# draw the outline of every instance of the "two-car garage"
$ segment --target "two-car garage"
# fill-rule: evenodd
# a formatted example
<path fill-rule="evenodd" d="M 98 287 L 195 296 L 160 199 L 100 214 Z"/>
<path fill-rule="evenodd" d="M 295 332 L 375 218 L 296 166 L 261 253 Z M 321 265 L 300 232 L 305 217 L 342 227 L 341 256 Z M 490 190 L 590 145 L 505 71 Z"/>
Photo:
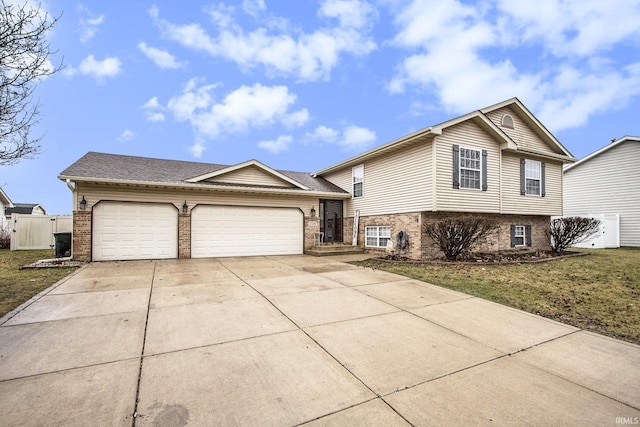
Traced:
<path fill-rule="evenodd" d="M 304 243 L 303 223 L 304 219 L 302 211 L 297 208 L 207 205 L 197 205 L 191 211 L 190 220 L 191 258 L 268 255 L 281 255 L 302 254 Z M 178 210 L 173 204 L 103 201 L 93 206 L 92 258 L 96 261 L 142 259 L 163 259 L 178 258 Z"/>

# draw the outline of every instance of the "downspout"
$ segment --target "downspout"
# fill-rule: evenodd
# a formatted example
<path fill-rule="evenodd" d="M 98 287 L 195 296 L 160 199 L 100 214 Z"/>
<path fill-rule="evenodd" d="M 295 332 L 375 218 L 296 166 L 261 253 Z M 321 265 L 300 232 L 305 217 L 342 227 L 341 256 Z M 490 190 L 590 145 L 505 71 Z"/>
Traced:
<path fill-rule="evenodd" d="M 68 188 L 72 191 L 73 195 L 72 202 L 72 213 L 77 205 L 76 187 L 68 177 L 65 181 Z"/>

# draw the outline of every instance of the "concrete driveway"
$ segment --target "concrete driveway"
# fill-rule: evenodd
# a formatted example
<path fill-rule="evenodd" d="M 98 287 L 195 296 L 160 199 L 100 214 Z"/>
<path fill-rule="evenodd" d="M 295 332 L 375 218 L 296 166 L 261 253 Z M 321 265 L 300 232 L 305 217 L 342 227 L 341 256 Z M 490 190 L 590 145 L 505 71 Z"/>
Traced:
<path fill-rule="evenodd" d="M 88 265 L 53 286 L 25 307 L 4 317 L 0 329 L 0 415 L 3 425 L 149 426 L 216 425 L 336 426 L 469 425 L 601 425 L 639 424 L 640 414 L 640 347 L 594 334 L 456 292 L 384 272 L 354 267 L 333 258 L 293 256 L 190 260 L 100 263 Z"/>

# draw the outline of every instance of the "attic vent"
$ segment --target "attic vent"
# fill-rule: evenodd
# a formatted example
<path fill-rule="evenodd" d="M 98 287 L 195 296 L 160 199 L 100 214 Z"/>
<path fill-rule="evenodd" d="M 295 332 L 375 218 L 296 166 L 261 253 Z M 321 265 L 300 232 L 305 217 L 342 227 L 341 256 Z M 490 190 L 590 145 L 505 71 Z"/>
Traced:
<path fill-rule="evenodd" d="M 501 120 L 501 126 L 506 128 L 513 129 L 514 127 L 514 122 L 512 116 L 508 114 L 504 114 Z"/>

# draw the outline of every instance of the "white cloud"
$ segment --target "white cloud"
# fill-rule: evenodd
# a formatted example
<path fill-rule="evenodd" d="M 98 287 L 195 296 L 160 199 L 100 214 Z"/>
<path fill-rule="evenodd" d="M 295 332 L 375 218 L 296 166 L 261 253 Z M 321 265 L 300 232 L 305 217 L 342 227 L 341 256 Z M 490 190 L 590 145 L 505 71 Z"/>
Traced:
<path fill-rule="evenodd" d="M 291 136 L 287 135 L 282 135 L 284 136 L 280 136 L 275 140 L 271 140 L 261 141 L 257 143 L 258 147 L 262 148 L 272 153 L 277 154 L 284 151 L 287 151 L 291 142 L 293 140 Z"/>
<path fill-rule="evenodd" d="M 200 138 L 196 138 L 196 142 L 195 140 L 193 144 L 189 149 L 189 150 L 195 158 L 201 158 L 203 153 L 206 149 L 206 145 L 205 141 Z"/>
<path fill-rule="evenodd" d="M 92 39 L 98 31 L 99 27 L 105 20 L 105 15 L 103 14 L 96 16 L 86 7 L 80 4 L 79 8 L 80 12 L 86 16 L 80 18 L 79 23 L 80 41 L 85 43 Z"/>
<path fill-rule="evenodd" d="M 133 140 L 137 136 L 136 133 L 128 129 L 126 129 L 116 138 L 118 142 L 125 142 Z"/>
<path fill-rule="evenodd" d="M 349 149 L 357 150 L 361 150 L 369 146 L 376 141 L 376 136 L 375 132 L 363 127 L 353 126 L 347 126 L 343 132 L 343 136 L 339 143 L 341 145 Z"/>
<path fill-rule="evenodd" d="M 297 97 L 284 86 L 264 86 L 258 83 L 251 86 L 241 86 L 226 95 L 222 100 L 216 101 L 214 97 L 214 89 L 219 86 L 215 84 L 206 85 L 201 79 L 192 79 L 186 84 L 182 93 L 170 99 L 165 110 L 172 113 L 176 120 L 190 122 L 198 139 L 191 151 L 203 152 L 206 139 L 215 139 L 221 136 L 248 132 L 253 129 L 277 125 L 288 127 L 302 126 L 308 119 L 309 115 L 306 109 L 292 110 Z M 285 138 L 280 138 L 274 141 L 263 141 L 258 145 L 275 153 L 286 149 L 290 141 Z M 160 102 L 153 98 L 145 104 L 155 112 Z"/>
<path fill-rule="evenodd" d="M 166 69 L 171 69 L 184 68 L 186 64 L 181 62 L 177 61 L 174 56 L 165 50 L 160 49 L 150 46 L 143 42 L 138 44 L 138 48 L 151 60 L 155 63 L 158 67 Z"/>
<path fill-rule="evenodd" d="M 161 122 L 165 120 L 165 116 L 163 112 L 164 108 L 159 102 L 157 97 L 153 97 L 147 101 L 142 107 L 145 111 L 147 116 L 147 120 L 153 122 Z"/>
<path fill-rule="evenodd" d="M 373 9 L 367 2 L 354 0 L 346 1 L 330 0 L 321 6 L 319 14 L 327 18 L 336 18 L 339 22 L 338 26 L 320 28 L 311 33 L 287 32 L 281 19 L 269 17 L 267 26 L 247 32 L 237 25 L 233 15 L 234 9 L 221 6 L 210 8 L 209 13 L 218 32 L 216 36 L 212 36 L 200 25 L 196 23 L 181 25 L 173 24 L 166 20 L 160 19 L 158 9 L 153 7 L 149 12 L 165 37 L 175 41 L 186 47 L 234 62 L 243 70 L 263 66 L 269 75 L 292 76 L 304 81 L 328 80 L 332 70 L 337 66 L 340 56 L 346 54 L 363 56 L 375 49 L 376 45 L 366 28 L 375 14 Z M 244 7 L 253 13 L 264 12 L 262 2 L 245 2 Z M 279 30 L 271 32 L 271 27 Z"/>
<path fill-rule="evenodd" d="M 68 76 L 72 76 L 79 72 L 79 73 L 93 77 L 98 80 L 100 80 L 117 76 L 122 70 L 120 60 L 116 57 L 108 57 L 101 61 L 96 60 L 93 55 L 90 55 L 83 60 L 82 60 L 77 69 L 71 66 L 65 68 L 64 73 Z"/>
<path fill-rule="evenodd" d="M 319 126 L 312 132 L 305 133 L 304 141 L 311 142 L 315 141 L 326 144 L 335 144 L 341 146 L 349 151 L 360 151 L 369 147 L 376 141 L 376 133 L 369 129 L 352 125 L 348 125 L 341 131 L 325 126 Z"/>
<path fill-rule="evenodd" d="M 633 24 L 640 19 L 640 5 L 622 1 L 615 5 L 591 0 L 581 1 L 544 0 L 528 3 L 498 0 L 494 3 L 471 4 L 457 0 L 412 0 L 403 7 L 397 7 L 394 21 L 398 28 L 393 44 L 409 52 L 397 66 L 395 74 L 388 83 L 390 93 L 401 93 L 413 86 L 435 93 L 440 105 L 455 113 L 464 113 L 515 96 L 524 101 L 553 132 L 583 124 L 592 115 L 615 108 L 639 93 L 640 78 L 636 64 L 627 59 L 612 61 L 605 56 L 617 43 L 638 41 L 640 27 Z"/>
<path fill-rule="evenodd" d="M 334 18 L 338 19 L 341 27 L 346 28 L 354 28 L 358 29 L 367 27 L 371 25 L 373 19 L 377 17 L 377 12 L 370 4 L 365 1 L 355 0 L 326 0 L 321 6 L 318 12 L 319 16 Z"/>

